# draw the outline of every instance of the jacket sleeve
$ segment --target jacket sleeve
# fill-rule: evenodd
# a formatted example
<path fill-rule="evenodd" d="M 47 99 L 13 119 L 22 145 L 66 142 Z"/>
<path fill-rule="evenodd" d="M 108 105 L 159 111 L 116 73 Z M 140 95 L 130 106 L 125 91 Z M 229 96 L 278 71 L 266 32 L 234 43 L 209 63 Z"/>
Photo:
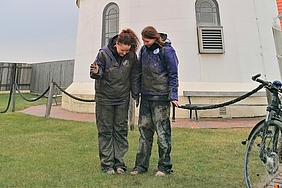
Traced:
<path fill-rule="evenodd" d="M 133 63 L 132 69 L 130 74 L 131 90 L 132 97 L 135 99 L 137 99 L 139 96 L 140 91 L 141 87 L 141 65 L 137 58 L 136 54 L 134 54 Z"/>
<path fill-rule="evenodd" d="M 99 79 L 103 76 L 104 68 L 104 63 L 102 62 L 106 62 L 103 59 L 104 55 L 102 54 L 104 54 L 102 50 L 99 50 L 99 51 L 96 57 L 94 62 L 92 63 L 96 62 L 99 68 L 98 72 L 99 73 L 95 74 L 91 72 L 90 73 L 90 78 L 95 79 Z"/>
<path fill-rule="evenodd" d="M 168 48 L 164 48 L 165 61 L 166 61 L 168 77 L 169 87 L 170 93 L 169 93 L 171 101 L 172 100 L 178 100 L 178 89 L 179 85 L 178 74 L 178 59 L 175 50 L 171 47 L 166 47 Z"/>

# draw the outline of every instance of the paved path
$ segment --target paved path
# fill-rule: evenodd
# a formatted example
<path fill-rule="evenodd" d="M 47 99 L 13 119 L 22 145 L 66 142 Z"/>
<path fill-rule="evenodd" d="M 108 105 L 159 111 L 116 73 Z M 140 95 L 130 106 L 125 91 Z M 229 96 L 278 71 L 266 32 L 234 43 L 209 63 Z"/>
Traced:
<path fill-rule="evenodd" d="M 262 117 L 260 118 L 243 118 L 225 119 L 221 118 L 211 119 L 201 119 L 197 122 L 193 121 L 188 118 L 178 119 L 171 123 L 173 128 L 174 127 L 195 128 L 232 128 L 249 127 L 253 127 L 259 120 L 263 119 Z M 72 112 L 62 109 L 60 105 L 53 105 L 51 109 L 51 112 L 50 117 L 55 118 L 71 120 L 79 121 L 83 121 L 94 122 L 95 120 L 95 115 L 93 114 L 78 113 Z M 46 106 L 44 105 L 40 105 L 38 106 L 33 106 L 26 109 L 22 111 L 23 113 L 30 114 L 36 116 L 45 116 L 45 112 Z"/>

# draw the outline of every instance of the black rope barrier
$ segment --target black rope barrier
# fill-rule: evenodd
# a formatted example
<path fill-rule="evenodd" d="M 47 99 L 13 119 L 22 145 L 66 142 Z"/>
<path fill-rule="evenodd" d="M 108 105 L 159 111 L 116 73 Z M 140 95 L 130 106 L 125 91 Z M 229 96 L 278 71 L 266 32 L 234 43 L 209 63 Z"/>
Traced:
<path fill-rule="evenodd" d="M 10 90 L 8 102 L 5 110 L 0 112 L 1 113 L 6 113 L 8 110 L 10 106 L 12 95 L 13 88 L 13 84 L 14 83 L 10 84 Z"/>
<path fill-rule="evenodd" d="M 246 98 L 252 95 L 262 89 L 264 86 L 261 84 L 256 88 L 249 92 L 237 98 L 230 101 L 219 104 L 217 104 L 206 106 L 198 106 L 192 105 L 194 106 L 184 105 L 180 106 L 179 108 L 191 110 L 204 110 L 218 108 L 233 104 Z M 50 89 L 50 86 L 38 97 L 34 99 L 27 99 L 21 92 L 19 88 L 17 83 L 11 83 L 9 98 L 7 106 L 5 110 L 0 112 L 1 113 L 6 113 L 9 108 L 11 101 L 12 92 L 13 88 L 13 84 L 15 84 L 16 88 L 16 89 L 20 95 L 23 99 L 29 102 L 33 102 L 38 100 L 44 96 Z M 84 102 L 95 102 L 95 100 L 83 99 L 77 97 L 70 94 L 63 89 L 55 82 L 52 83 L 60 90 L 60 91 L 64 93 L 68 96 L 76 100 Z"/>
<path fill-rule="evenodd" d="M 204 110 L 218 108 L 233 104 L 246 98 L 252 95 L 257 92 L 265 86 L 261 84 L 258 87 L 247 93 L 237 98 L 230 101 L 219 104 L 212 105 L 206 106 L 193 106 L 195 105 L 191 106 L 187 105 L 183 106 L 183 105 L 178 108 L 181 108 L 191 110 Z"/>
<path fill-rule="evenodd" d="M 19 88 L 17 83 L 15 83 L 16 89 L 21 97 L 25 100 L 29 102 L 34 102 L 38 100 L 44 96 L 45 96 L 45 94 L 49 91 L 50 87 L 49 85 L 48 88 L 38 97 L 34 99 L 29 99 L 24 96 L 21 92 Z"/>
<path fill-rule="evenodd" d="M 93 100 L 86 99 L 82 99 L 72 95 L 67 92 L 63 89 L 55 82 L 53 82 L 56 87 L 62 92 L 66 94 L 68 96 L 76 100 L 84 102 L 95 102 L 94 98 Z"/>

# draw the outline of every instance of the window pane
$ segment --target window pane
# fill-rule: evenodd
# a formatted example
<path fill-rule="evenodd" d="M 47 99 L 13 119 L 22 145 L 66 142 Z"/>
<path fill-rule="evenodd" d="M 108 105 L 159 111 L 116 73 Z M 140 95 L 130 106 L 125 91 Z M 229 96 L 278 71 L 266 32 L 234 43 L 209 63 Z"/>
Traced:
<path fill-rule="evenodd" d="M 109 28 L 108 32 L 110 32 L 115 33 L 117 30 L 116 20 L 112 20 L 114 19 L 110 20 L 109 21 Z"/>
<path fill-rule="evenodd" d="M 212 14 L 204 13 L 206 14 L 201 14 L 200 17 L 201 25 L 205 25 L 209 26 L 213 25 L 213 18 Z"/>

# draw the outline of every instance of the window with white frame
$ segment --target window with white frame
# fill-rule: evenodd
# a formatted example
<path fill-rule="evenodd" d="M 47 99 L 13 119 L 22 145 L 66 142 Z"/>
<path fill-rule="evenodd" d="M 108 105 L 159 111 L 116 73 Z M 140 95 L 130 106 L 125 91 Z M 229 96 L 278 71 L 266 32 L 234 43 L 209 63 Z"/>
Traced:
<path fill-rule="evenodd" d="M 103 17 L 102 24 L 103 22 L 102 31 L 102 39 L 101 46 L 108 44 L 110 38 L 118 34 L 119 30 L 119 9 L 117 4 L 113 3 L 109 3 L 104 9 L 103 13 Z"/>
<path fill-rule="evenodd" d="M 224 48 L 223 33 L 223 29 L 220 23 L 220 19 L 219 8 L 218 4 L 216 0 L 198 0 L 195 2 L 196 16 L 196 20 L 198 32 L 198 37 L 199 53 L 224 53 L 225 49 Z"/>

